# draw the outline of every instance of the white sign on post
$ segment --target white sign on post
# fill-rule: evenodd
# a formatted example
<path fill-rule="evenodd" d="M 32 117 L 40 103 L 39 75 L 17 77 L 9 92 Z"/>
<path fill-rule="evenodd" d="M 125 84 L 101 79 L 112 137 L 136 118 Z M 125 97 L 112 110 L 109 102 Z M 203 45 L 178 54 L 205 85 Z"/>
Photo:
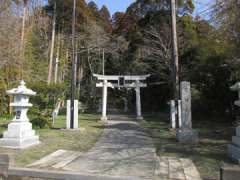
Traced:
<path fill-rule="evenodd" d="M 66 125 L 66 129 L 79 129 L 78 124 L 78 100 L 74 100 L 74 117 L 73 128 L 71 128 L 71 100 L 67 100 L 67 114 Z"/>

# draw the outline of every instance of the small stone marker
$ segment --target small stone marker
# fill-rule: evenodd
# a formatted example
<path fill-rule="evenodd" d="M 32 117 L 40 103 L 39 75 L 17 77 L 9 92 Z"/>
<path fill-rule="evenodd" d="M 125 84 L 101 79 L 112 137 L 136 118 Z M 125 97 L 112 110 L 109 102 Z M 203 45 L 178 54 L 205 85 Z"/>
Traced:
<path fill-rule="evenodd" d="M 39 140 L 39 136 L 35 135 L 35 131 L 32 129 L 32 125 L 29 121 L 29 120 L 27 116 L 28 109 L 33 106 L 32 105 L 29 101 L 29 96 L 33 96 L 37 93 L 31 90 L 32 89 L 27 89 L 24 81 L 21 81 L 20 86 L 17 88 L 12 89 L 7 91 L 8 96 L 9 95 L 13 95 L 14 97 L 14 102 L 9 105 L 14 108 L 16 115 L 12 121 L 8 126 L 8 130 L 3 133 L 3 137 L 0 141 L 0 146 L 3 147 L 19 149 L 26 148 L 40 143 Z"/>
<path fill-rule="evenodd" d="M 198 140 L 198 132 L 192 129 L 192 123 L 191 104 L 191 93 L 190 82 L 183 81 L 180 85 L 181 104 L 181 125 L 178 131 L 177 132 L 177 139 L 181 142 L 197 142 Z"/>
<path fill-rule="evenodd" d="M 233 136 L 232 139 L 232 143 L 228 145 L 228 154 L 230 158 L 234 161 L 238 163 L 240 163 L 240 127 L 239 125 L 236 129 L 236 136 Z M 239 95 L 239 100 L 237 100 L 235 101 L 235 105 L 240 107 L 240 84 L 239 82 L 237 83 L 231 87 L 229 88 L 233 91 L 237 91 Z"/>

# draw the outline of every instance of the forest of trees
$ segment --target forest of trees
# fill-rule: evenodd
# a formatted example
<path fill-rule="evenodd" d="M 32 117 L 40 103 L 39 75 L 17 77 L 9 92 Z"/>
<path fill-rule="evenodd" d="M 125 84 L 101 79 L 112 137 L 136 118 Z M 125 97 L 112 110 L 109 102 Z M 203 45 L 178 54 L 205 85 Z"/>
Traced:
<path fill-rule="evenodd" d="M 152 74 L 148 81 L 149 87 L 143 90 L 143 110 L 153 112 L 167 110 L 167 103 L 172 97 L 172 57 L 170 0 L 138 0 L 129 7 L 126 12 L 117 12 L 111 17 L 107 7 L 99 7 L 93 2 L 87 3 L 83 0 L 77 0 L 76 15 L 76 25 L 77 73 L 77 93 L 79 100 L 88 106 L 90 110 L 96 110 L 101 93 L 95 86 L 96 81 L 91 73 L 102 73 L 103 56 L 105 60 L 105 74 L 125 75 Z M 41 94 L 34 101 L 38 102 L 38 106 L 43 105 L 42 109 L 51 108 L 56 105 L 57 99 L 66 100 L 69 94 L 71 76 L 72 48 L 71 44 L 72 32 L 72 0 L 0 0 L 0 114 L 8 114 L 10 109 L 8 105 L 11 100 L 5 93 L 7 89 L 17 86 L 20 79 L 24 79 L 29 87 Z M 236 95 L 228 88 L 240 79 L 240 10 L 240 2 L 233 0 L 219 0 L 207 9 L 208 20 L 204 20 L 201 16 L 193 16 L 194 4 L 191 0 L 181 0 L 178 5 L 177 27 L 179 40 L 180 80 L 189 80 L 192 85 L 192 96 L 193 109 L 196 114 L 215 115 L 231 115 L 233 111 L 233 101 Z M 132 101 L 134 94 L 130 91 L 122 89 L 115 92 L 119 96 L 125 96 Z"/>

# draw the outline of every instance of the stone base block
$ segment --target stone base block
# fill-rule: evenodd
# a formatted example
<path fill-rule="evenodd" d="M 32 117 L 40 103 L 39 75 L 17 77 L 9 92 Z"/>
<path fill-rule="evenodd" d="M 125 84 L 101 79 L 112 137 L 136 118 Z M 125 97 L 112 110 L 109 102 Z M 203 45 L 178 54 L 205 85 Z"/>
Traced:
<path fill-rule="evenodd" d="M 67 131 L 85 131 L 87 129 L 83 128 L 69 129 L 64 128 L 60 130 Z"/>
<path fill-rule="evenodd" d="M 141 116 L 136 117 L 137 120 L 141 120 L 145 119 Z"/>
<path fill-rule="evenodd" d="M 240 138 L 240 127 L 239 125 L 236 129 L 236 136 L 239 136 Z"/>
<path fill-rule="evenodd" d="M 229 144 L 228 147 L 228 156 L 234 161 L 238 163 L 240 163 L 240 147 L 234 144 Z"/>
<path fill-rule="evenodd" d="M 101 121 L 106 122 L 108 122 L 108 118 L 106 117 L 101 117 Z"/>
<path fill-rule="evenodd" d="M 9 124 L 8 125 L 8 130 L 3 133 L 3 137 L 6 138 L 24 138 L 31 137 L 35 135 L 35 131 L 33 130 L 32 129 L 32 124 L 30 122 L 26 121 L 19 122 L 13 121 Z"/>
<path fill-rule="evenodd" d="M 238 136 L 233 136 L 232 139 L 232 143 L 235 144 L 235 145 L 240 147 L 240 137 Z"/>
<path fill-rule="evenodd" d="M 177 138 L 179 142 L 191 142 L 195 143 L 198 142 L 199 138 L 198 140 L 199 135 L 197 131 L 196 130 L 188 129 L 180 129 L 178 130 L 177 131 Z"/>
<path fill-rule="evenodd" d="M 40 136 L 30 136 L 32 137 L 18 138 L 4 138 L 0 139 L 0 146 L 3 147 L 17 149 L 22 149 L 27 148 L 34 145 L 40 144 L 39 137 Z"/>
<path fill-rule="evenodd" d="M 239 165 L 227 165 L 225 164 L 221 167 L 220 172 L 220 179 L 223 180 L 234 180 L 238 179 L 239 176 L 240 178 L 240 169 Z"/>

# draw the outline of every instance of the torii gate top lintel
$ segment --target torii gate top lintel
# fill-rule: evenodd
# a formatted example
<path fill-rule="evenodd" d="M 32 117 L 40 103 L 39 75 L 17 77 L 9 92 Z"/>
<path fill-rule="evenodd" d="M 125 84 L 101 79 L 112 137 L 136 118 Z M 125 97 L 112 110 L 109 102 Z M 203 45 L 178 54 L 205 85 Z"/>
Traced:
<path fill-rule="evenodd" d="M 149 76 L 150 78 L 150 74 L 144 75 L 138 75 L 140 76 L 135 75 L 131 76 L 132 75 L 124 75 L 126 76 L 122 75 L 105 75 L 93 74 L 94 77 L 98 78 L 98 80 L 119 80 L 120 77 L 122 77 L 126 80 L 130 80 L 134 81 L 139 80 L 146 80 Z"/>

